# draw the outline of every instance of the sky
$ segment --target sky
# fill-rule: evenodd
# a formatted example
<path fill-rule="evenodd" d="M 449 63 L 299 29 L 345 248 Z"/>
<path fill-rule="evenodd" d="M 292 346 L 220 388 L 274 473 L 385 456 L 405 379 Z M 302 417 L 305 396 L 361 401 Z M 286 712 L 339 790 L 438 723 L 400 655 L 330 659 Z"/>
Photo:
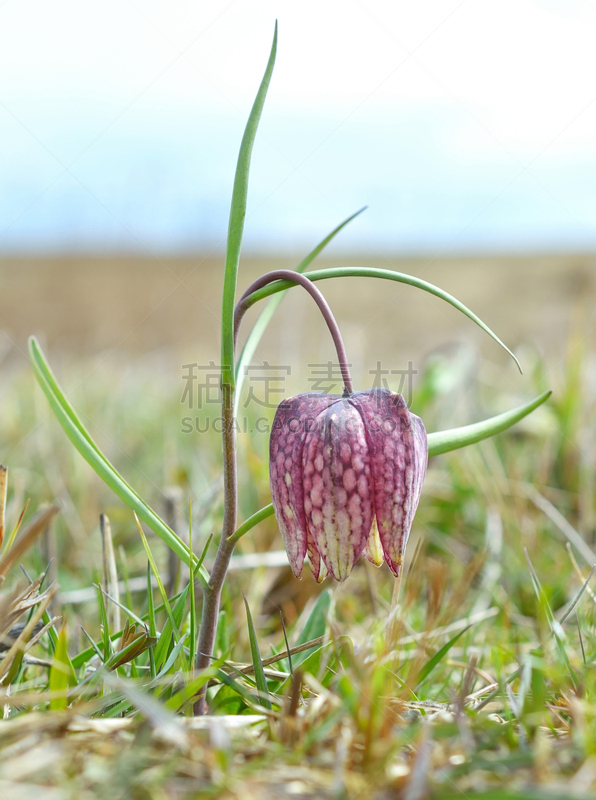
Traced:
<path fill-rule="evenodd" d="M 245 239 L 246 252 L 296 253 L 310 248 L 340 221 L 366 204 L 369 209 L 344 232 L 335 247 L 345 252 L 434 253 L 594 250 L 596 229 L 596 0 L 302 0 L 298 3 L 261 0 L 133 0 L 105 0 L 98 4 L 73 0 L 7 0 L 0 5 L 0 182 L 0 253 L 120 252 L 163 253 L 223 251 L 235 162 L 243 129 L 266 63 L 276 18 L 279 25 L 278 57 L 253 156 Z"/>

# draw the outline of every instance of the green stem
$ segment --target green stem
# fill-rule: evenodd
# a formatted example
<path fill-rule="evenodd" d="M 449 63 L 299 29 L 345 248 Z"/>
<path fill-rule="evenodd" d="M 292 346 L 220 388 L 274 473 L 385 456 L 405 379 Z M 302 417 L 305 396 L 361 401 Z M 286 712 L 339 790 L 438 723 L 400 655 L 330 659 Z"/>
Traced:
<path fill-rule="evenodd" d="M 224 488 L 224 516 L 219 546 L 207 586 L 203 590 L 202 614 L 196 661 L 197 670 L 202 671 L 211 665 L 218 620 L 221 594 L 234 544 L 231 538 L 236 526 L 237 507 L 236 442 L 234 419 L 235 359 L 234 324 L 234 313 L 237 278 L 246 211 L 250 164 L 253 146 L 275 63 L 277 44 L 277 22 L 269 59 L 243 135 L 236 167 L 229 219 L 222 303 L 221 372 L 223 432 Z M 194 705 L 195 715 L 205 714 L 207 685 L 200 689 Z"/>
<path fill-rule="evenodd" d="M 212 659 L 217 627 L 222 589 L 236 541 L 233 537 L 236 525 L 237 513 L 237 483 L 236 440 L 234 420 L 234 389 L 228 384 L 222 387 L 223 445 L 224 467 L 224 515 L 221 536 L 215 560 L 210 575 L 208 584 L 203 591 L 202 618 L 196 658 L 196 667 L 199 672 L 210 666 Z M 204 715 L 206 707 L 206 695 L 207 685 L 200 690 L 194 705 L 195 715 Z"/>

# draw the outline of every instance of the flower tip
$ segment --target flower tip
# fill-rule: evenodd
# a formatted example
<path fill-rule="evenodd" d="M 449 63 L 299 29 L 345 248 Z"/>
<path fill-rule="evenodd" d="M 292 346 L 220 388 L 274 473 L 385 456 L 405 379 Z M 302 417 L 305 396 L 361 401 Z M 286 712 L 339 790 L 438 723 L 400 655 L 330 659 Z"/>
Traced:
<path fill-rule="evenodd" d="M 394 577 L 398 578 L 401 572 L 402 564 L 401 559 L 397 562 L 387 558 L 387 564 Z"/>

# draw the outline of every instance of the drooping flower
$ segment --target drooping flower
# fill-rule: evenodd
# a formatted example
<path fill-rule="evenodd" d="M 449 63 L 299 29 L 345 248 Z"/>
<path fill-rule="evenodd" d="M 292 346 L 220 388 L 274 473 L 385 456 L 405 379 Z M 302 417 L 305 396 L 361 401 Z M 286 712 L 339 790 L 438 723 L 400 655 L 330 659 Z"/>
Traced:
<path fill-rule="evenodd" d="M 322 581 L 328 572 L 339 582 L 347 577 L 361 554 L 379 567 L 384 559 L 395 576 L 399 575 L 404 552 L 426 472 L 428 452 L 426 432 L 421 419 L 410 412 L 402 396 L 384 389 L 374 389 L 341 397 L 317 393 L 305 393 L 283 401 L 276 411 L 270 441 L 270 481 L 275 514 L 293 572 L 300 577 L 306 555 L 316 581 Z"/>

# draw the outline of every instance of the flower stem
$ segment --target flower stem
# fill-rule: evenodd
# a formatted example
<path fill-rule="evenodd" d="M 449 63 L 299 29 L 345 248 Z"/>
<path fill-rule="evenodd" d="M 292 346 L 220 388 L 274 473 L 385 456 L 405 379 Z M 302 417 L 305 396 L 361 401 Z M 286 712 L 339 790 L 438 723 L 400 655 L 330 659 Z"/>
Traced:
<path fill-rule="evenodd" d="M 269 272 L 257 279 L 243 294 L 236 307 L 234 317 L 234 343 L 236 344 L 240 324 L 245 313 L 254 302 L 249 302 L 249 297 L 252 293 L 277 280 L 287 280 L 299 284 L 312 296 L 322 313 L 333 339 L 337 354 L 345 391 L 347 395 L 353 394 L 352 382 L 344 344 L 338 325 L 329 306 L 321 292 L 308 277 L 293 270 L 285 270 L 281 269 Z"/>
<path fill-rule="evenodd" d="M 223 452 L 224 470 L 224 513 L 221 538 L 208 584 L 203 590 L 202 614 L 196 661 L 196 671 L 202 671 L 210 665 L 212 659 L 217 627 L 222 589 L 237 538 L 233 536 L 236 530 L 237 512 L 237 485 L 236 436 L 234 414 L 234 387 L 229 381 L 222 381 Z M 253 304 L 247 301 L 249 295 L 271 282 L 284 279 L 297 283 L 305 288 L 313 298 L 321 311 L 331 333 L 336 349 L 344 386 L 344 394 L 351 395 L 353 390 L 345 348 L 337 323 L 324 297 L 309 278 L 290 270 L 276 270 L 262 276 L 250 286 L 240 299 L 234 312 L 234 361 L 239 327 L 246 310 Z M 194 704 L 195 715 L 203 715 L 206 710 L 206 686 L 199 693 Z"/>
<path fill-rule="evenodd" d="M 209 666 L 212 658 L 218 622 L 221 594 L 235 542 L 231 538 L 236 529 L 237 507 L 237 485 L 236 440 L 233 412 L 234 405 L 233 398 L 234 393 L 231 384 L 222 384 L 223 449 L 224 471 L 224 514 L 222 532 L 216 556 L 207 586 L 203 590 L 202 614 L 196 661 L 196 668 L 198 672 Z M 199 693 L 194 705 L 194 715 L 204 715 L 206 708 L 206 686 Z"/>

